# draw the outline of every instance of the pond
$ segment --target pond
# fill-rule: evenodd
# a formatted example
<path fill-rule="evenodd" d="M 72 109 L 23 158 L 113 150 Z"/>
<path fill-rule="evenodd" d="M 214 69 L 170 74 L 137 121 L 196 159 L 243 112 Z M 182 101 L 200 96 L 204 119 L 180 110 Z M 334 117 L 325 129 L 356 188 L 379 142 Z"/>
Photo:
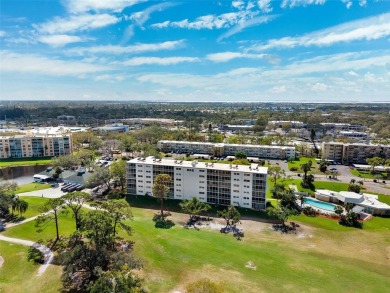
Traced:
<path fill-rule="evenodd" d="M 9 180 L 19 184 L 31 183 L 33 180 L 33 175 L 41 172 L 45 170 L 50 165 L 42 165 L 34 166 L 36 165 L 32 166 L 22 166 L 8 167 L 0 169 L 0 182 Z"/>

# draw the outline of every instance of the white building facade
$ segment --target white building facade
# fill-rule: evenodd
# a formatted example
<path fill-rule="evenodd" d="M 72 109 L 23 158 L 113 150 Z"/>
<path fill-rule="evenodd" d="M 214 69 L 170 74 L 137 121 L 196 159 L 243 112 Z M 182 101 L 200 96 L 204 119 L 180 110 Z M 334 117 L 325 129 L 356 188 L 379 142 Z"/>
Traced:
<path fill-rule="evenodd" d="M 174 141 L 163 140 L 157 143 L 157 147 L 166 152 L 191 153 L 207 154 L 217 156 L 232 156 L 239 151 L 245 152 L 246 155 L 252 157 L 256 157 L 268 159 L 287 159 L 295 156 L 295 147 L 289 146 L 256 145 L 236 144 L 213 143 L 207 142 L 196 142 Z"/>
<path fill-rule="evenodd" d="M 231 205 L 260 210 L 264 210 L 266 206 L 267 174 L 267 168 L 253 164 L 249 166 L 209 163 L 193 161 L 177 161 L 165 159 L 156 159 L 153 157 L 139 158 L 128 161 L 126 169 L 127 177 L 127 193 L 137 195 L 152 195 L 152 190 L 154 179 L 158 174 L 167 174 L 171 176 L 170 190 L 169 197 L 173 199 L 183 200 L 197 197 L 200 201 L 212 204 L 225 205 Z"/>

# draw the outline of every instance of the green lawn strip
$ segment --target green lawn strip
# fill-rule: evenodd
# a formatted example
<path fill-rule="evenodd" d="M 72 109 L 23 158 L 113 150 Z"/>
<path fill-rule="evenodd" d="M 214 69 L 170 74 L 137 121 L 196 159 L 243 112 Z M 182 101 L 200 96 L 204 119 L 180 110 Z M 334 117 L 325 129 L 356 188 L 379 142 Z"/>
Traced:
<path fill-rule="evenodd" d="M 357 284 L 362 291 L 376 288 L 380 291 L 390 284 L 387 268 L 370 264 L 362 268 L 359 262 L 352 260 L 333 257 L 331 260 L 326 253 L 309 253 L 300 251 L 292 244 L 263 241 L 260 237 L 252 239 L 245 239 L 241 242 L 237 241 L 230 235 L 223 235 L 215 231 L 201 231 L 187 230 L 177 225 L 168 230 L 154 228 L 154 223 L 150 221 L 152 214 L 146 215 L 141 209 L 134 209 L 135 218 L 132 224 L 135 232 L 132 238 L 136 243 L 135 250 L 145 261 L 145 269 L 152 275 L 156 274 L 160 278 L 146 278 L 146 283 L 150 292 L 167 292 L 175 289 L 175 284 L 186 278 L 191 274 L 200 275 L 204 269 L 212 272 L 209 277 L 218 279 L 218 272 L 224 273 L 226 279 L 221 281 L 225 283 L 227 292 L 240 292 L 247 286 L 254 286 L 250 292 L 255 288 L 259 291 L 272 292 L 279 292 L 282 287 L 288 288 L 292 292 L 306 292 L 318 289 L 322 292 L 338 292 L 352 290 Z M 255 271 L 244 266 L 249 261 L 258 267 Z M 338 284 L 345 282 L 347 287 L 340 288 Z M 367 273 L 368 280 L 359 279 Z M 300 278 L 303 274 L 311 278 Z M 348 283 L 351 278 L 355 284 Z M 377 281 L 386 283 L 376 284 Z M 339 278 L 334 278 L 335 274 Z"/>
<path fill-rule="evenodd" d="M 51 186 L 50 184 L 34 183 L 28 183 L 26 184 L 18 185 L 18 188 L 15 193 L 17 194 L 26 192 L 42 190 L 46 189 L 51 188 Z"/>
<path fill-rule="evenodd" d="M 50 222 L 42 232 L 38 233 L 35 225 L 35 221 L 31 221 L 26 223 L 10 228 L 3 232 L 5 236 L 24 239 L 34 241 L 42 240 L 46 241 L 51 240 L 55 238 L 55 227 L 54 222 Z M 72 217 L 72 213 L 62 214 L 59 219 L 59 230 L 60 236 L 68 236 L 75 231 L 75 222 Z M 83 209 L 84 212 L 89 210 Z"/>
<path fill-rule="evenodd" d="M 31 293 L 46 292 L 50 293 L 58 292 L 61 287 L 60 277 L 61 271 L 61 267 L 55 266 L 50 266 L 45 273 L 45 274 L 39 277 L 36 276 L 39 266 L 39 265 L 27 261 L 28 247 L 16 244 L 0 241 L 0 254 L 4 259 L 4 263 L 0 270 L 0 292 L 14 293 L 31 292 Z"/>
<path fill-rule="evenodd" d="M 291 292 L 307 292 L 316 290 L 322 292 L 350 292 L 357 288 L 362 292 L 372 291 L 384 293 L 390 284 L 390 277 L 389 268 L 375 263 L 363 263 L 357 259 L 330 255 L 325 251 L 321 253 L 302 250 L 299 241 L 294 238 L 281 242 L 263 238 L 261 232 L 254 232 L 251 236 L 245 235 L 243 241 L 238 241 L 231 235 L 224 235 L 215 230 L 202 230 L 198 231 L 185 229 L 177 223 L 170 229 L 156 229 L 152 220 L 154 211 L 136 207 L 149 203 L 156 208 L 160 205 L 155 198 L 140 197 L 127 199 L 133 204 L 134 220 L 130 222 L 134 230 L 133 234 L 130 238 L 135 241 L 135 252 L 144 261 L 145 275 L 145 284 L 150 292 L 168 292 L 177 289 L 177 285 L 188 279 L 195 280 L 202 276 L 206 276 L 224 284 L 226 292 L 278 292 L 287 288 Z M 54 224 L 49 225 L 43 233 L 37 234 L 33 223 L 27 223 L 10 229 L 3 234 L 12 237 L 18 237 L 31 240 L 50 239 L 54 238 Z M 353 233 L 366 233 L 363 231 L 341 226 L 335 221 L 321 218 L 311 218 L 304 216 L 300 216 L 292 220 L 310 224 L 309 221 L 313 221 L 313 226 L 323 226 L 316 233 L 322 237 L 330 237 L 326 231 L 335 230 L 332 235 L 345 231 Z M 60 235 L 68 235 L 74 231 L 74 220 L 69 213 L 60 220 Z M 177 209 L 177 201 L 167 201 L 166 205 L 170 210 Z M 251 262 L 258 267 L 254 270 L 245 267 L 246 262 Z M 267 231 L 263 233 L 279 233 Z"/>
<path fill-rule="evenodd" d="M 129 203 L 131 207 L 141 208 L 145 208 L 155 210 L 156 212 L 160 210 L 160 202 L 155 198 L 148 196 L 130 195 L 126 197 L 126 201 Z M 243 218 L 255 218 L 270 219 L 266 213 L 262 211 L 257 211 L 250 209 L 237 207 L 238 210 Z M 179 206 L 180 200 L 169 199 L 164 201 L 164 210 L 166 211 L 182 213 L 180 205 Z M 202 215 L 214 217 L 217 213 L 217 210 L 225 208 L 225 206 L 210 205 L 212 209 Z"/>
<path fill-rule="evenodd" d="M 385 172 L 379 172 L 376 174 L 371 174 L 370 171 L 359 171 L 355 169 L 350 169 L 350 173 L 354 175 L 362 178 L 371 179 L 385 180 L 387 177 L 387 173 Z M 379 178 L 376 177 L 378 176 Z"/>
<path fill-rule="evenodd" d="M 46 198 L 37 197 L 29 196 L 24 196 L 20 198 L 28 202 L 28 207 L 27 211 L 23 214 L 20 215 L 22 216 L 26 219 L 37 215 L 40 214 L 39 209 L 42 206 L 46 203 L 48 199 Z"/>
<path fill-rule="evenodd" d="M 43 165 L 50 164 L 52 159 L 51 157 L 40 157 L 38 158 L 18 158 L 0 159 L 0 167 L 10 167 L 19 166 L 38 165 Z"/>

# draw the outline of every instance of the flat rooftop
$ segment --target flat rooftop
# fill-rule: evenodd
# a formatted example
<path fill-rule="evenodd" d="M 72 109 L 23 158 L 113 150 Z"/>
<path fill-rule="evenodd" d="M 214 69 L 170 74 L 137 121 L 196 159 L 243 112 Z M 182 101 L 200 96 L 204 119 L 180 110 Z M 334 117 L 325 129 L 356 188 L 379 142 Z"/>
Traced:
<path fill-rule="evenodd" d="M 221 170 L 234 172 L 235 171 L 252 173 L 263 174 L 267 174 L 269 168 L 265 167 L 261 167 L 257 164 L 251 164 L 250 166 L 244 165 L 227 164 L 213 163 L 209 163 L 194 161 L 189 161 L 162 159 L 156 159 L 152 156 L 145 158 L 136 158 L 127 162 L 130 163 L 140 164 L 157 165 L 169 166 L 200 169 Z"/>

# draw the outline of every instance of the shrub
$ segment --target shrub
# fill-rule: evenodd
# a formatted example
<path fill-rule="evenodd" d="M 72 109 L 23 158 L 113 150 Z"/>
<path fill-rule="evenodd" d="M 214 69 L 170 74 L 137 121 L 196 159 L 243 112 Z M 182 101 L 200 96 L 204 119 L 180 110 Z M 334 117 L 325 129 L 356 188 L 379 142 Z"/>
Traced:
<path fill-rule="evenodd" d="M 313 208 L 309 206 L 304 206 L 306 207 L 302 208 L 302 213 L 308 216 L 316 216 L 317 214 L 316 210 Z"/>
<path fill-rule="evenodd" d="M 299 169 L 296 167 L 292 167 L 288 170 L 292 171 L 296 171 Z"/>
<path fill-rule="evenodd" d="M 377 181 L 377 179 L 374 179 L 373 182 L 376 183 Z"/>
<path fill-rule="evenodd" d="M 44 262 L 44 255 L 41 251 L 36 248 L 32 246 L 30 246 L 28 250 L 28 261 L 31 261 L 35 263 L 43 264 Z"/>

